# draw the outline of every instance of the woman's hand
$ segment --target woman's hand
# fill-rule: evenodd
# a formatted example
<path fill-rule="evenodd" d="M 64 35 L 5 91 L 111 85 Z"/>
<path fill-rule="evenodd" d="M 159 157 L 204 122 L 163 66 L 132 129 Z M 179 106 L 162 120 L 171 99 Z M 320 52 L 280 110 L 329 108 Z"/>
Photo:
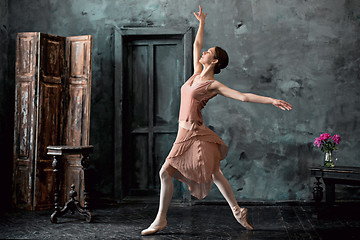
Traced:
<path fill-rule="evenodd" d="M 272 103 L 274 106 L 279 108 L 283 110 L 292 110 L 292 105 L 289 103 L 285 101 L 277 99 L 274 99 Z"/>
<path fill-rule="evenodd" d="M 197 12 L 194 12 L 195 17 L 201 22 L 205 22 L 205 19 L 207 15 L 207 12 L 205 15 L 202 11 L 202 9 L 200 5 L 199 6 L 199 12 L 195 13 Z"/>
<path fill-rule="evenodd" d="M 201 57 L 201 50 L 203 43 L 204 33 L 205 19 L 207 15 L 202 12 L 202 9 L 200 5 L 199 6 L 199 12 L 194 12 L 195 17 L 199 20 L 200 23 L 199 26 L 195 39 L 193 46 L 193 56 L 194 72 L 201 72 L 203 67 L 202 66 L 199 61 Z"/>

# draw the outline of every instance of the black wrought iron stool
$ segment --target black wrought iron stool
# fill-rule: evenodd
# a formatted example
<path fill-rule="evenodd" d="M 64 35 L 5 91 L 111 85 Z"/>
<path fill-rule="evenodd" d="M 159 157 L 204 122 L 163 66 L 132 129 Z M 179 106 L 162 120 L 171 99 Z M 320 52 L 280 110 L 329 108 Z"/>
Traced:
<path fill-rule="evenodd" d="M 89 193 L 87 190 L 88 179 L 87 172 L 90 163 L 89 158 L 89 154 L 93 152 L 94 147 L 91 145 L 88 146 L 48 146 L 47 149 L 48 150 L 47 154 L 53 156 L 53 161 L 52 165 L 54 170 L 53 171 L 55 176 L 54 183 L 54 211 L 50 218 L 52 223 L 57 223 L 57 218 L 65 214 L 69 210 L 74 214 L 75 210 L 86 217 L 87 222 L 92 222 L 92 215 L 89 204 Z M 77 154 L 81 154 L 82 158 L 81 163 L 84 176 L 84 207 L 81 206 L 79 201 L 75 200 L 75 198 L 77 195 L 74 184 L 71 185 L 70 198 L 65 204 L 63 208 L 60 205 L 60 197 L 59 186 L 60 182 L 59 175 L 59 168 L 61 160 L 63 155 L 74 155 Z"/>

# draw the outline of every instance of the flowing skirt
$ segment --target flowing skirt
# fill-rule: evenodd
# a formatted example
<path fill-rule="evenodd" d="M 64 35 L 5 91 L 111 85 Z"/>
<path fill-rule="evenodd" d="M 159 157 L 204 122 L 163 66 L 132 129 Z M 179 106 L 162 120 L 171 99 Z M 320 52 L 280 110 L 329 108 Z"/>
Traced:
<path fill-rule="evenodd" d="M 220 161 L 226 157 L 228 150 L 228 148 L 221 138 L 203 124 L 199 125 L 193 124 L 189 125 L 180 122 L 177 137 L 169 154 L 163 166 L 163 167 L 171 176 L 188 185 L 191 195 L 199 199 L 202 199 L 207 196 L 212 186 L 212 174 L 220 170 Z"/>

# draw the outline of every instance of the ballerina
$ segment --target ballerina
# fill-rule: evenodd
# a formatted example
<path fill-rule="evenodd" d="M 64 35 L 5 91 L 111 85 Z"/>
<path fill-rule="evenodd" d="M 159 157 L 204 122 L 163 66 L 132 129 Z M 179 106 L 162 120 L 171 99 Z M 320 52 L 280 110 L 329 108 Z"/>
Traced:
<path fill-rule="evenodd" d="M 202 12 L 201 6 L 199 6 L 199 12 L 193 12 L 199 22 L 199 26 L 193 46 L 194 70 L 194 74 L 185 82 L 181 88 L 181 99 L 178 132 L 177 137 L 169 154 L 159 173 L 161 181 L 161 185 L 159 207 L 157 215 L 152 224 L 146 229 L 141 232 L 141 235 L 149 235 L 163 230 L 167 224 L 166 217 L 173 193 L 173 177 L 187 184 L 192 195 L 199 199 L 202 199 L 207 196 L 214 182 L 226 200 L 230 207 L 236 220 L 249 231 L 255 229 L 247 220 L 247 209 L 239 207 L 229 183 L 223 175 L 220 169 L 220 161 L 226 157 L 228 148 L 221 138 L 204 125 L 201 110 L 209 100 L 219 94 L 231 98 L 245 102 L 250 102 L 267 104 L 271 104 L 283 110 L 291 110 L 293 106 L 285 101 L 268 97 L 261 96 L 250 93 L 242 93 L 226 86 L 218 81 L 214 80 L 214 74 L 218 74 L 224 68 L 228 65 L 228 56 L 225 50 L 217 46 L 211 48 L 201 54 L 201 49 L 203 44 L 204 34 L 205 19 L 207 15 Z"/>

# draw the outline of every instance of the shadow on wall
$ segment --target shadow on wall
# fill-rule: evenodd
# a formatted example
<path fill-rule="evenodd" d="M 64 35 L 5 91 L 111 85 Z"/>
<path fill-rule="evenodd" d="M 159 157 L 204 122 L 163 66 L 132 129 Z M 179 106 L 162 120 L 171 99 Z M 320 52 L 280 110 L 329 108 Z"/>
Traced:
<path fill-rule="evenodd" d="M 11 191 L 12 161 L 12 154 L 13 146 L 12 148 L 13 136 L 14 92 L 14 84 L 12 81 L 8 81 L 9 78 L 8 73 L 8 59 L 9 39 L 8 10 L 8 1 L 1 1 L 0 6 L 0 56 L 0 150 L 1 156 L 0 179 L 2 188 L 1 191 L 2 192 L 0 200 L 0 210 L 6 209 L 10 207 Z"/>

